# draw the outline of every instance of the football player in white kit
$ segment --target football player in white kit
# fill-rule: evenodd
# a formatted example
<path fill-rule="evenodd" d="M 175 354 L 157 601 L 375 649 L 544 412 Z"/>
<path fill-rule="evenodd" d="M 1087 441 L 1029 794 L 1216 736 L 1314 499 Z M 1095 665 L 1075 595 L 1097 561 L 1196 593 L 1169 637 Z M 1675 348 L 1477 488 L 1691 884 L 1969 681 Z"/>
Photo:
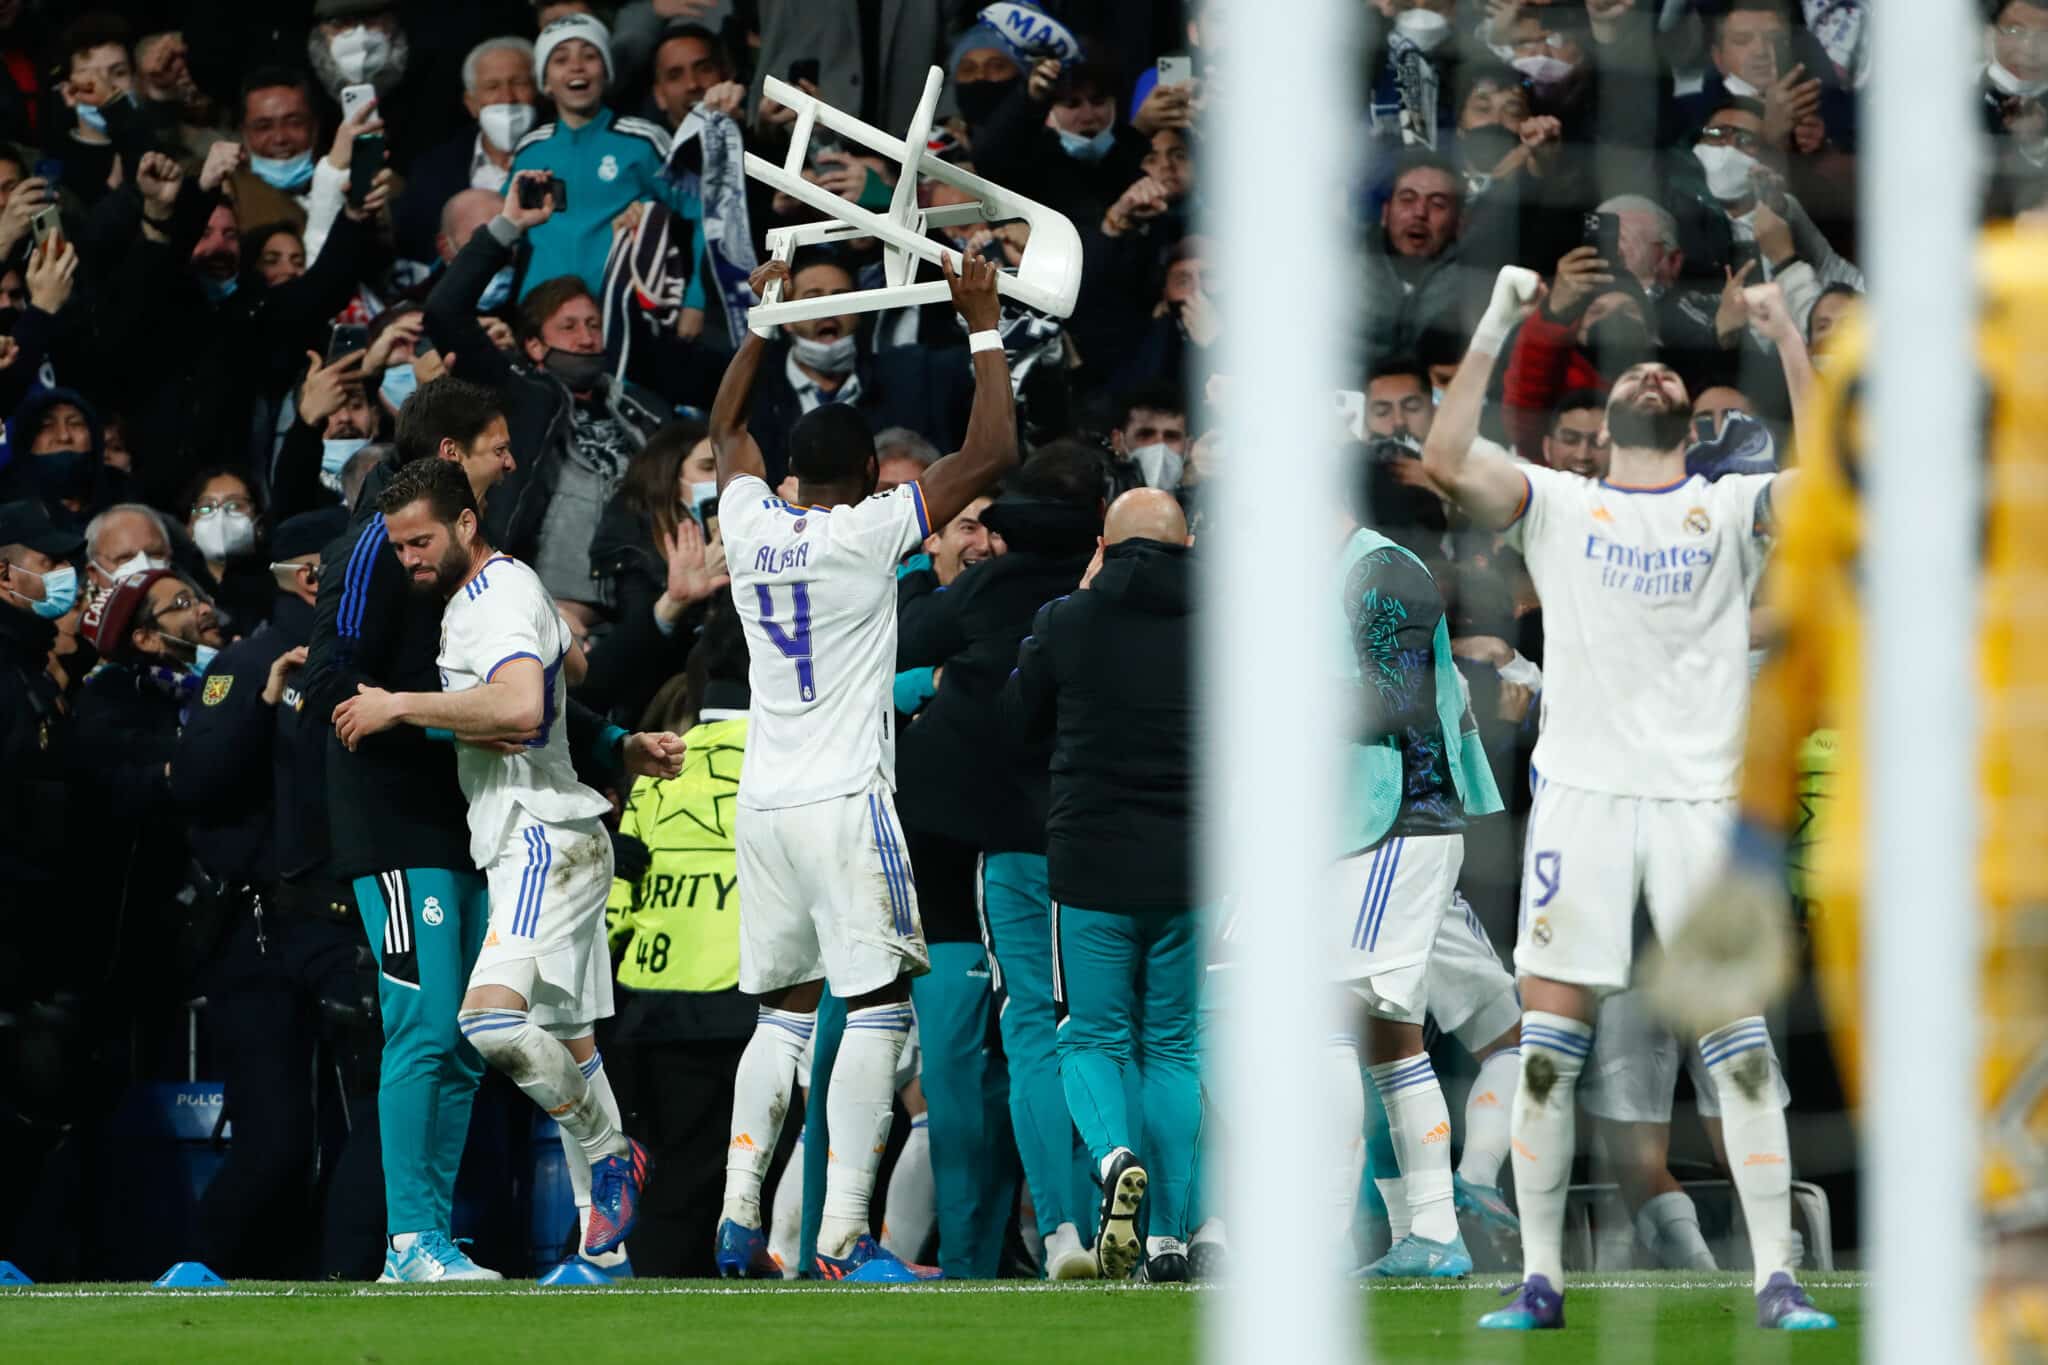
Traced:
<path fill-rule="evenodd" d="M 967 257 L 958 276 L 945 267 L 955 307 L 967 324 L 976 388 L 963 448 L 931 465 L 916 481 L 877 495 L 878 463 L 871 430 L 851 403 L 821 403 L 798 420 L 787 442 L 798 493 L 792 502 L 777 497 L 747 424 L 753 381 L 766 347 L 759 332 L 747 339 L 724 375 L 710 418 L 719 480 L 721 533 L 751 656 L 752 726 L 738 796 L 736 855 L 742 895 L 740 989 L 761 998 L 757 1026 L 738 1067 L 717 1263 L 724 1276 L 777 1276 L 762 1229 L 761 1187 L 825 980 L 849 1004 L 845 1032 L 827 1088 L 826 1115 L 831 1142 L 815 1269 L 836 1280 L 879 1262 L 861 1279 L 902 1278 L 906 1272 L 869 1232 L 869 1198 L 890 1127 L 896 1067 L 911 1021 L 907 978 L 929 968 L 910 871 L 894 809 L 893 679 L 896 653 L 896 565 L 1016 464 L 1017 444 L 1010 378 L 999 335 L 995 267 Z M 791 271 L 773 261 L 752 276 L 757 295 Z"/>
<path fill-rule="evenodd" d="M 584 1227 L 583 1255 L 602 1270 L 619 1267 L 647 1175 L 647 1153 L 620 1131 L 620 1114 L 594 1042 L 594 1022 L 613 1013 L 612 972 L 605 939 L 605 906 L 612 878 L 611 842 L 600 820 L 608 800 L 576 779 L 563 718 L 566 687 L 580 679 L 585 662 L 548 592 L 527 564 L 494 552 L 481 533 L 477 506 L 460 464 L 428 456 L 402 467 L 380 498 L 387 534 L 416 591 L 438 593 L 446 602 L 439 655 L 441 692 L 397 693 L 365 687 L 335 710 L 336 732 L 352 750 L 365 738 L 402 723 L 449 732 L 457 741 L 458 779 L 469 804 L 472 859 L 488 880 L 489 925 L 457 1017 L 463 1037 L 558 1122 Z"/>
<path fill-rule="evenodd" d="M 1516 958 L 1522 989 L 1521 1086 L 1512 1117 L 1513 1157 L 1524 1241 L 1525 1278 L 1512 1305 L 1480 1319 L 1481 1327 L 1522 1331 L 1563 1326 L 1562 1225 L 1575 1140 L 1575 1089 L 1590 1050 L 1598 999 L 1629 984 L 1634 906 L 1640 894 L 1661 937 L 1668 941 L 1724 859 L 1746 725 L 1750 596 L 1764 566 L 1774 484 L 1790 475 L 1736 475 L 1710 483 L 1684 469 L 1691 404 L 1682 379 L 1660 362 L 1636 364 L 1614 379 L 1606 415 L 1612 446 L 1607 477 L 1597 480 L 1519 462 L 1476 434 L 1487 381 L 1508 332 L 1543 294 L 1533 271 L 1505 269 L 1425 444 L 1425 471 L 1479 525 L 1501 528 L 1522 552 L 1545 611 L 1545 684 Z M 1703 1035 L 1698 1048 L 1722 1109 L 1728 1157 L 1750 1231 L 1760 1326 L 1789 1329 L 1832 1328 L 1835 1319 L 1813 1307 L 1794 1278 L 1788 1142 L 1772 1044 L 1762 1018 L 1747 1017 Z"/>

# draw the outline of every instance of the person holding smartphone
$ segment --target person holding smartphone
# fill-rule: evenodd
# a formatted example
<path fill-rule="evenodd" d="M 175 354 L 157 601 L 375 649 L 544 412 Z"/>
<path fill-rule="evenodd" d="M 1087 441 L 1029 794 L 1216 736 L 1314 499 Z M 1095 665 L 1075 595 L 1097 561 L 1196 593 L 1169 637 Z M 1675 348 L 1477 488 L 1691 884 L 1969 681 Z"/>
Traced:
<path fill-rule="evenodd" d="M 513 158 L 514 179 L 528 171 L 545 171 L 554 181 L 551 216 L 528 232 L 530 254 L 521 285 L 521 298 L 544 282 L 573 274 L 601 298 L 614 220 L 639 201 L 658 201 L 687 221 L 692 234 L 701 234 L 702 201 L 663 174 L 672 143 L 667 130 L 649 120 L 615 115 L 603 102 L 615 81 L 608 29 L 589 14 L 570 14 L 547 25 L 535 43 L 534 78 L 542 94 L 554 103 L 556 117 L 520 139 Z M 703 283 L 694 273 L 684 295 L 684 308 L 703 309 Z M 516 182 L 507 193 L 520 193 Z"/>

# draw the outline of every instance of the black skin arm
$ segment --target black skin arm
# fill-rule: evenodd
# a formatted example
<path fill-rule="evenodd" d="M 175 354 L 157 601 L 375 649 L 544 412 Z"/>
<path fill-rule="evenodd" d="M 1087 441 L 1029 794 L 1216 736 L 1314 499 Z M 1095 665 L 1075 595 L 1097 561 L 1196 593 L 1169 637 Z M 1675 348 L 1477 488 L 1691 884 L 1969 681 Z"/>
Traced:
<path fill-rule="evenodd" d="M 962 448 L 936 462 L 918 479 L 931 528 L 944 527 L 1017 465 L 1019 451 L 1013 395 L 1005 351 L 999 347 L 975 352 L 972 359 L 976 389 Z M 950 255 L 941 259 L 941 268 L 952 293 L 954 305 L 972 333 L 997 330 L 1000 322 L 1000 305 L 996 282 L 1000 274 L 994 264 L 981 257 L 963 257 L 960 274 L 954 272 Z"/>

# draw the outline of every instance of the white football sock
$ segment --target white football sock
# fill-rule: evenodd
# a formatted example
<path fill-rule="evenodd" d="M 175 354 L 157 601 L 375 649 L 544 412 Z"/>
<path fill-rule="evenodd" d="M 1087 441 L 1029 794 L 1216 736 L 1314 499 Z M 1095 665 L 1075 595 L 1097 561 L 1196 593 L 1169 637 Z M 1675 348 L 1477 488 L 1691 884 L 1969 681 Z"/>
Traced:
<path fill-rule="evenodd" d="M 531 1022 L 528 1012 L 502 1009 L 461 1009 L 457 1016 L 462 1034 L 494 1068 L 500 1070 L 576 1139 L 591 1162 L 630 1151 L 626 1141 L 565 1045 Z"/>
<path fill-rule="evenodd" d="M 920 1114 L 912 1122 L 908 1136 L 901 1149 L 888 1186 L 883 1230 L 880 1239 L 883 1246 L 904 1261 L 915 1261 L 935 1225 L 935 1199 L 927 1114 Z"/>
<path fill-rule="evenodd" d="M 1364 1127 L 1366 1103 L 1355 1034 L 1332 1035 L 1324 1050 L 1326 1069 L 1325 1084 L 1332 1098 L 1332 1130 L 1327 1155 L 1330 1162 L 1328 1198 L 1335 1237 L 1340 1245 L 1349 1247 L 1365 1155 Z"/>
<path fill-rule="evenodd" d="M 1404 1059 L 1372 1066 L 1370 1072 L 1388 1119 L 1407 1203 L 1409 1232 L 1433 1242 L 1452 1242 L 1459 1236 L 1453 1203 L 1448 1107 L 1426 1051 Z"/>
<path fill-rule="evenodd" d="M 799 1131 L 788 1159 L 783 1165 L 777 1180 L 770 1225 L 768 1244 L 770 1255 L 783 1270 L 786 1279 L 798 1275 L 803 1211 L 802 1198 L 805 1134 Z"/>
<path fill-rule="evenodd" d="M 756 1024 L 736 1071 L 722 1216 L 746 1228 L 761 1228 L 760 1193 L 789 1106 L 800 1057 L 814 1030 L 814 1015 L 759 1007 Z"/>
<path fill-rule="evenodd" d="M 911 1009 L 907 1002 L 850 1010 L 831 1075 L 826 1105 L 828 1138 L 827 1182 L 817 1249 L 824 1257 L 844 1258 L 861 1235 L 869 1230 L 869 1210 L 875 1175 L 888 1140 L 893 1114 L 896 1067 L 911 1024 Z"/>
<path fill-rule="evenodd" d="M 1789 1139 L 1779 1093 L 1775 1055 L 1764 1019 L 1752 1015 L 1701 1037 L 1699 1046 L 1720 1103 L 1727 1156 L 1750 1236 L 1756 1288 L 1760 1291 L 1773 1273 L 1792 1270 L 1797 1259 L 1791 1234 Z"/>
<path fill-rule="evenodd" d="M 1519 1047 L 1501 1049 L 1485 1059 L 1471 1087 L 1464 1110 L 1464 1144 L 1456 1174 L 1471 1184 L 1498 1188 L 1501 1168 L 1509 1152 L 1511 1111 L 1518 1087 L 1521 1062 Z"/>
<path fill-rule="evenodd" d="M 1694 1202 L 1683 1190 L 1673 1190 L 1653 1197 L 1638 1210 L 1634 1219 L 1637 1236 L 1663 1269 L 1713 1271 L 1718 1268 L 1704 1240 Z"/>
<path fill-rule="evenodd" d="M 1511 1123 L 1513 1164 L 1524 1248 L 1524 1277 L 1544 1276 L 1554 1288 L 1563 1289 L 1562 1248 L 1564 1215 L 1576 1139 L 1575 1089 L 1594 1035 L 1589 1024 L 1541 1011 L 1527 1011 L 1524 1016 L 1521 1040 L 1522 1072 Z"/>

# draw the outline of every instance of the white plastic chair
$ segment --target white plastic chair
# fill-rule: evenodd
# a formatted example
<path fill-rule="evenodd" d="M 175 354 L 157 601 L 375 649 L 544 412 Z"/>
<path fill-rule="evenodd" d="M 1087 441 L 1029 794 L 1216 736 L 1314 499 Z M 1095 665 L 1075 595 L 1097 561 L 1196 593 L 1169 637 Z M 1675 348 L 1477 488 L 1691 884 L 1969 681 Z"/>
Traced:
<path fill-rule="evenodd" d="M 1023 220 L 1031 232 L 1016 270 L 998 275 L 998 295 L 1058 319 L 1071 315 L 1081 282 L 1082 250 L 1078 231 L 1063 214 L 941 160 L 926 149 L 943 81 L 941 69 L 933 66 L 907 136 L 898 139 L 771 76 L 764 81 L 764 94 L 797 112 L 790 147 L 781 166 L 749 152 L 744 159 L 747 174 L 825 215 L 827 221 L 770 230 L 765 237 L 772 258 L 787 263 L 800 246 L 864 236 L 876 237 L 883 245 L 885 283 L 881 287 L 801 301 L 781 299 L 781 284 L 770 285 L 767 297 L 749 312 L 749 326 L 764 337 L 784 323 L 939 302 L 951 297 L 945 280 L 915 283 L 916 262 L 949 259 L 958 272 L 962 255 L 925 237 L 926 229 L 980 221 Z M 873 213 L 802 178 L 811 136 L 821 127 L 903 165 L 887 213 Z M 973 195 L 973 202 L 921 210 L 916 203 L 920 176 Z"/>

